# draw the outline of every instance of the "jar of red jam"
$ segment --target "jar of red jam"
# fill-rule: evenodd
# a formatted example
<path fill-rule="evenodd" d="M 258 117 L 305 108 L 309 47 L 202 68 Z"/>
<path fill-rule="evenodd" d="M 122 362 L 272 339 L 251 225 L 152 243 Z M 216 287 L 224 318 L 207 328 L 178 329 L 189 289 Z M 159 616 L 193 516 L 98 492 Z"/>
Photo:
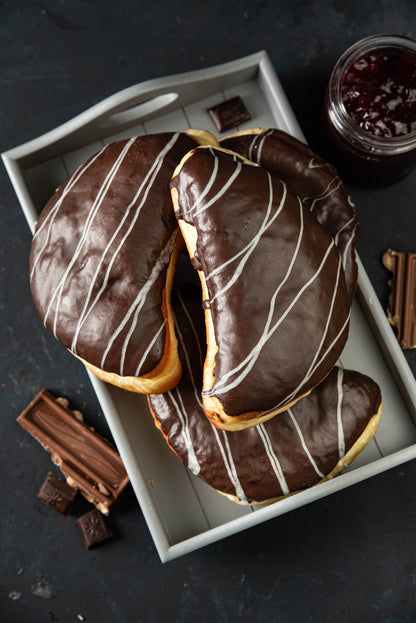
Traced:
<path fill-rule="evenodd" d="M 412 169 L 416 162 L 416 41 L 406 37 L 391 35 L 375 35 L 362 40 L 350 47 L 339 59 L 333 70 L 327 90 L 321 120 L 322 133 L 329 151 L 328 158 L 332 160 L 345 180 L 363 186 L 379 186 L 391 184 L 405 177 Z"/>

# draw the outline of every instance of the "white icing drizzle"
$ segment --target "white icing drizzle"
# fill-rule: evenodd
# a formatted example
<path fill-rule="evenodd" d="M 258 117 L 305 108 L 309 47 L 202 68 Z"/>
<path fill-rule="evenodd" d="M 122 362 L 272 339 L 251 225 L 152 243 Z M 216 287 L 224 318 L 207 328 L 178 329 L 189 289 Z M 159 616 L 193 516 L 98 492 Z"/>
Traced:
<path fill-rule="evenodd" d="M 151 273 L 145 284 L 136 296 L 128 311 L 111 337 L 102 357 L 101 364 L 101 368 L 104 368 L 105 361 L 110 350 L 115 340 L 130 320 L 132 317 L 131 325 L 122 347 L 120 362 L 120 375 L 123 376 L 124 361 L 129 341 L 136 327 L 139 314 L 145 302 L 147 296 L 151 288 L 164 268 L 170 261 L 172 251 L 178 235 L 178 231 L 176 229 L 172 234 L 165 247 L 161 252 L 159 257 L 152 269 Z"/>
<path fill-rule="evenodd" d="M 342 186 L 342 182 L 338 175 L 332 178 L 325 190 L 324 189 L 319 196 L 303 197 L 302 202 L 313 200 L 308 210 L 313 211 L 316 203 L 322 201 L 338 190 Z M 253 152 L 256 144 L 260 139 L 260 146 L 257 152 L 256 162 L 260 165 L 261 153 L 264 142 L 267 136 L 273 133 L 272 129 L 267 132 L 255 136 L 248 149 L 248 158 L 253 161 Z M 344 250 L 340 249 L 342 256 L 342 262 L 344 267 L 348 267 L 348 250 L 353 243 L 355 228 L 354 228 L 348 241 L 345 245 Z M 327 163 L 317 161 L 313 156 L 308 163 L 308 168 L 311 169 L 325 168 Z M 356 220 L 353 216 L 337 233 L 335 237 L 335 243 L 338 247 L 339 237 L 341 232 Z M 350 206 L 355 207 L 355 206 L 349 194 L 347 200 Z"/>
<path fill-rule="evenodd" d="M 184 340 L 183 335 L 180 329 L 175 313 L 173 312 L 176 333 L 180 342 L 184 355 L 186 363 L 187 370 L 189 374 L 191 381 L 195 397 L 197 402 L 199 406 L 203 409 L 203 405 L 197 385 L 196 386 L 193 370 L 190 361 L 189 353 Z M 197 345 L 201 354 L 201 348 L 199 338 L 195 326 L 191 317 L 182 298 L 179 293 L 180 302 L 182 307 L 186 314 L 189 323 L 190 323 L 195 339 Z M 201 370 L 202 368 L 202 358 L 201 360 Z"/>
<path fill-rule="evenodd" d="M 281 201 L 273 216 L 269 220 L 273 202 L 273 189 L 271 176 L 267 173 L 269 184 L 269 199 L 265 217 L 257 233 L 252 239 L 248 245 L 238 253 L 220 266 L 214 271 L 206 277 L 207 280 L 213 276 L 213 274 L 220 272 L 230 263 L 243 254 L 243 257 L 235 269 L 231 278 L 225 286 L 216 292 L 214 296 L 210 298 L 210 304 L 217 298 L 229 290 L 240 277 L 243 271 L 245 265 L 256 248 L 261 238 L 277 218 L 283 209 L 287 193 L 286 187 L 283 183 L 283 192 Z"/>
<path fill-rule="evenodd" d="M 196 475 L 198 475 L 200 471 L 200 466 L 195 453 L 195 449 L 190 436 L 189 423 L 187 413 L 183 403 L 180 391 L 176 388 L 175 392 L 178 398 L 180 405 L 177 402 L 172 392 L 169 392 L 169 396 L 173 404 L 182 427 L 182 435 L 187 453 L 188 457 L 188 468 Z"/>
<path fill-rule="evenodd" d="M 318 196 L 304 197 L 302 198 L 302 202 L 313 200 L 308 210 L 312 211 L 316 203 L 325 199 L 333 193 L 337 191 L 342 185 L 341 179 L 337 176 L 332 178 L 325 190 Z M 256 144 L 260 139 L 260 146 L 257 152 L 256 163 L 261 165 L 261 153 L 266 137 L 274 132 L 272 129 L 264 133 L 255 135 L 254 139 L 252 140 L 248 149 L 248 158 L 254 161 L 253 156 L 253 152 Z M 342 253 L 342 258 L 343 266 L 346 267 L 348 263 L 347 253 L 349 248 L 353 243 L 355 227 Z M 313 156 L 308 163 L 308 169 L 326 168 L 327 163 L 317 161 Z M 338 247 L 339 234 L 355 220 L 353 216 L 337 233 L 335 237 L 335 242 Z M 350 206 L 355 207 L 355 206 L 350 195 L 348 195 L 347 200 Z"/>
<path fill-rule="evenodd" d="M 345 230 L 350 227 L 349 226 L 355 222 L 355 217 L 353 217 L 343 225 L 337 232 L 334 238 L 336 244 L 338 247 L 338 244 L 340 236 L 344 230 Z"/>
<path fill-rule="evenodd" d="M 190 208 L 189 213 L 193 212 L 193 216 L 196 216 L 208 209 L 225 193 L 235 180 L 241 171 L 242 169 L 242 162 L 238 160 L 237 164 L 236 169 L 227 182 L 217 194 L 213 197 L 203 206 L 198 209 Z"/>
<path fill-rule="evenodd" d="M 323 357 L 318 360 L 318 358 L 330 327 L 330 323 L 332 318 L 341 272 L 341 262 L 339 257 L 338 262 L 337 273 L 329 311 L 323 333 L 317 349 L 308 369 L 305 376 L 299 384 L 293 391 L 288 398 L 288 402 L 294 398 L 299 390 L 307 383 L 319 365 L 321 364 Z M 329 352 L 329 349 L 326 349 L 325 354 Z M 331 344 L 331 348 L 336 341 Z"/>
<path fill-rule="evenodd" d="M 263 443 L 268 457 L 270 461 L 271 465 L 280 485 L 283 495 L 289 495 L 290 491 L 285 478 L 281 467 L 278 459 L 273 449 L 271 441 L 269 436 L 263 424 L 259 424 L 256 429 Z"/>
<path fill-rule="evenodd" d="M 349 322 L 350 318 L 350 311 L 348 315 L 340 330 L 329 345 L 328 347 L 322 355 L 316 362 L 313 368 L 311 368 L 309 372 L 298 386 L 292 393 L 289 397 L 268 411 L 270 412 L 286 403 L 286 404 L 296 397 L 296 395 L 308 381 L 327 356 L 331 351 L 334 346 L 340 338 Z"/>
<path fill-rule="evenodd" d="M 321 162 L 317 161 L 316 160 L 313 156 L 308 163 L 308 168 L 311 169 L 320 168 L 324 168 L 326 167 L 326 163 Z"/>
<path fill-rule="evenodd" d="M 205 280 L 207 281 L 217 274 L 219 273 L 236 260 L 242 255 L 253 252 L 261 237 L 272 224 L 281 212 L 284 207 L 287 191 L 286 187 L 282 182 L 283 189 L 283 193 L 281 201 L 272 219 L 268 220 L 271 211 L 273 195 L 271 176 L 268 173 L 269 185 L 269 197 L 270 197 L 265 217 L 257 233 L 251 241 L 246 246 L 225 262 L 217 267 L 209 273 L 205 275 Z M 215 296 L 210 300 L 214 300 Z"/>
<path fill-rule="evenodd" d="M 236 495 L 242 502 L 247 502 L 247 498 L 245 494 L 240 481 L 238 477 L 236 467 L 231 451 L 228 438 L 226 431 L 221 431 L 225 447 L 225 453 L 223 447 L 219 438 L 219 432 L 211 423 L 211 427 L 214 432 L 219 447 L 230 479 L 235 489 Z"/>
<path fill-rule="evenodd" d="M 210 178 L 207 183 L 203 191 L 199 196 L 194 204 L 190 208 L 183 210 L 183 214 L 185 215 L 190 213 L 197 209 L 203 200 L 211 189 L 216 179 L 218 171 L 219 160 L 214 151 L 210 146 L 208 150 L 214 158 L 214 164 L 212 172 Z"/>
<path fill-rule="evenodd" d="M 348 252 L 353 243 L 353 236 L 351 236 L 344 248 L 342 255 L 342 262 L 345 269 L 348 263 Z M 354 254 L 355 256 L 355 252 L 354 250 Z"/>
<path fill-rule="evenodd" d="M 230 443 L 231 436 L 237 433 L 231 433 L 215 428 L 211 423 L 207 421 L 214 436 L 230 481 L 234 487 L 236 496 L 243 502 L 248 502 L 247 498 L 238 475 L 238 470 L 232 454 Z M 188 467 L 195 475 L 199 474 L 201 468 L 196 457 L 195 446 L 192 441 L 188 415 L 178 387 L 168 393 L 179 419 L 181 426 L 181 433 L 188 459 Z M 282 495 L 288 495 L 290 491 L 284 473 L 267 429 L 267 424 L 260 424 L 254 428 L 258 433 L 274 473 L 282 491 Z M 337 378 L 337 390 L 338 396 L 336 413 L 338 432 L 338 442 L 340 458 L 345 454 L 345 443 L 341 415 L 343 388 L 343 371 L 339 368 Z M 326 477 L 319 468 L 309 449 L 293 410 L 289 408 L 287 412 L 305 453 L 315 472 L 320 479 Z M 182 347 L 187 368 L 198 405 L 202 408 L 200 393 L 196 385 L 189 354 L 175 316 L 175 325 L 178 337 Z M 187 307 L 179 292 L 179 298 L 182 308 L 185 313 L 194 335 L 195 342 L 200 350 L 200 343 L 196 329 Z M 177 400 L 173 396 L 177 394 Z"/>
<path fill-rule="evenodd" d="M 325 190 L 318 196 L 314 198 L 312 197 L 305 197 L 301 200 L 304 202 L 313 199 L 313 200 L 309 208 L 312 212 L 316 203 L 327 198 L 341 187 L 342 183 L 341 179 L 337 177 L 332 179 Z M 339 248 L 342 258 L 342 263 L 345 269 L 348 265 L 348 251 L 353 243 L 355 231 L 355 226 L 351 232 L 348 240 L 345 244 L 343 249 Z M 338 247 L 341 233 L 355 222 L 355 217 L 351 217 L 337 232 L 334 237 L 335 243 Z M 354 207 L 354 205 L 348 195 L 348 201 L 351 206 Z M 335 187 L 331 188 L 332 184 L 336 184 Z"/>
<path fill-rule="evenodd" d="M 350 311 L 342 326 L 337 334 L 318 360 L 317 356 L 319 353 L 326 335 L 330 320 L 333 306 L 332 302 L 326 325 L 319 347 L 316 352 L 308 371 L 305 376 L 291 394 L 279 403 L 267 410 L 262 412 L 263 415 L 270 413 L 288 403 L 292 401 L 299 393 L 302 388 L 309 380 L 331 351 L 334 346 L 340 338 L 349 322 L 351 313 Z M 339 278 L 339 272 L 337 278 Z M 339 269 L 340 262 L 338 266 Z"/>
<path fill-rule="evenodd" d="M 336 343 L 342 335 L 348 323 L 350 318 L 350 314 L 349 314 L 342 326 L 340 330 L 321 357 L 316 363 L 315 365 L 308 375 L 304 377 L 304 378 L 297 388 L 294 390 L 290 396 L 284 399 L 279 403 L 264 411 L 262 411 L 262 416 L 264 416 L 287 404 L 292 400 L 313 374 L 319 366 L 326 358 Z"/>
<path fill-rule="evenodd" d="M 263 347 L 286 318 L 297 302 L 305 292 L 318 277 L 324 266 L 334 245 L 333 239 L 327 248 L 319 266 L 312 277 L 302 286 L 292 301 L 274 324 L 269 328 L 273 314 L 275 302 L 280 285 L 273 295 L 269 310 L 269 315 L 263 332 L 259 339 L 257 344 L 240 364 L 224 375 L 219 383 L 210 391 L 203 392 L 203 395 L 214 395 L 224 393 L 237 386 L 248 375 L 258 358 Z M 240 370 L 244 365 L 244 370 L 234 380 L 227 384 L 226 381 Z M 293 264 L 293 257 L 290 269 Z"/>
<path fill-rule="evenodd" d="M 248 159 L 260 165 L 261 163 L 261 155 L 265 140 L 269 136 L 273 134 L 273 129 L 270 129 L 265 132 L 255 135 L 254 139 L 251 142 L 247 154 Z M 253 152 L 257 142 L 259 142 L 259 145 L 256 156 L 256 159 L 253 158 Z"/>
<path fill-rule="evenodd" d="M 298 238 L 295 250 L 285 275 L 281 282 L 278 286 L 270 302 L 269 312 L 263 332 L 263 343 L 258 342 L 256 346 L 238 366 L 231 370 L 222 377 L 224 382 L 228 380 L 232 375 L 236 373 L 248 363 L 251 358 L 252 362 L 253 366 L 255 362 L 254 357 L 258 358 L 262 347 L 267 340 L 272 334 L 270 331 L 270 325 L 273 315 L 277 296 L 289 277 L 298 254 L 303 234 L 304 225 L 303 222 L 303 214 L 301 206 L 299 201 L 300 215 L 300 224 Z M 207 391 L 202 393 L 205 395 L 209 395 L 211 394 Z"/>
<path fill-rule="evenodd" d="M 264 144 L 266 139 L 268 135 L 266 132 L 262 137 L 259 143 L 259 147 L 258 147 L 256 160 L 257 164 L 260 164 L 261 162 L 261 156 Z"/>
<path fill-rule="evenodd" d="M 355 222 L 355 217 L 351 217 L 337 232 L 334 237 L 335 243 L 341 255 L 341 259 L 344 269 L 347 269 L 349 264 L 348 252 L 354 241 L 356 227 L 353 227 L 350 233 L 347 242 L 340 246 L 340 235 Z M 320 196 L 316 197 L 309 208 L 312 212 L 315 203 L 324 199 L 337 190 L 342 184 L 340 179 L 339 182 L 335 188 L 328 192 L 327 192 L 332 182 L 328 186 L 326 190 Z M 313 197 L 303 198 L 302 201 L 305 201 Z"/>
<path fill-rule="evenodd" d="M 293 412 L 291 408 L 286 411 L 289 415 L 297 433 L 301 442 L 302 447 L 311 464 L 317 475 L 321 478 L 325 477 L 323 473 L 319 469 L 307 446 L 303 435 L 299 425 Z"/>
<path fill-rule="evenodd" d="M 44 242 L 41 248 L 38 252 L 30 274 L 30 280 L 32 281 L 34 272 L 43 253 L 49 242 L 52 225 L 57 214 L 58 213 L 63 201 L 67 195 L 76 184 L 80 178 L 103 152 L 107 146 L 101 149 L 89 162 L 85 163 L 78 168 L 69 179 L 61 195 L 49 212 L 33 236 L 33 241 L 38 237 L 40 232 L 48 225 L 47 234 Z"/>
<path fill-rule="evenodd" d="M 337 377 L 337 390 L 338 392 L 337 409 L 338 440 L 339 458 L 342 459 L 345 454 L 345 439 L 343 426 L 342 419 L 342 412 L 343 390 L 343 378 L 344 374 L 343 369 L 339 366 Z"/>
<path fill-rule="evenodd" d="M 180 302 L 182 309 L 185 314 L 194 336 L 195 342 L 197 346 L 198 350 L 201 369 L 203 368 L 204 357 L 201 346 L 197 331 L 192 317 L 189 312 L 187 307 L 184 302 L 180 291 L 177 291 L 178 298 Z M 179 334 L 180 331 L 176 321 L 176 317 L 174 315 L 175 322 L 175 326 Z M 189 364 L 189 360 L 187 359 L 189 370 L 193 380 L 193 374 Z M 199 391 L 198 394 L 198 401 L 202 407 L 202 403 L 199 397 Z M 180 343 L 184 346 L 183 342 Z"/>
<path fill-rule="evenodd" d="M 316 203 L 322 201 L 338 190 L 342 184 L 341 180 L 338 178 L 332 178 L 328 185 L 325 189 L 321 194 L 315 197 L 303 197 L 302 199 L 303 203 L 312 199 L 313 200 L 309 208 L 312 211 Z M 336 187 L 332 187 L 335 183 Z"/>
<path fill-rule="evenodd" d="M 226 432 L 222 431 L 224 446 L 221 441 L 219 432 L 209 421 L 209 424 L 214 435 L 230 480 L 235 489 L 236 495 L 242 502 L 248 502 L 237 474 L 235 463 L 233 459 Z M 188 455 L 188 463 L 195 464 L 195 450 L 192 444 L 189 427 L 189 422 L 183 402 L 180 398 L 182 413 L 182 417 L 180 417 L 183 438 Z M 203 406 L 200 395 L 200 391 L 197 387 L 195 381 L 188 350 L 175 317 L 175 326 L 179 340 L 181 344 L 186 362 L 187 370 L 190 377 L 195 398 L 202 410 Z M 195 326 L 191 317 L 179 293 L 180 302 L 192 329 L 198 348 L 201 354 L 201 346 Z M 173 397 L 174 392 L 179 395 L 179 389 L 178 387 L 168 392 L 174 404 L 179 417 L 180 416 L 177 404 Z M 201 370 L 202 368 L 202 354 L 201 356 Z"/>
<path fill-rule="evenodd" d="M 146 358 L 159 337 L 165 327 L 167 322 L 165 318 L 158 330 L 156 332 L 152 339 L 149 343 L 140 360 L 135 372 L 134 376 L 139 376 L 140 372 L 140 370 L 146 359 Z"/>
<path fill-rule="evenodd" d="M 163 164 L 165 157 L 176 142 L 180 133 L 175 133 L 158 155 L 143 180 L 129 205 L 127 207 L 122 219 L 111 237 L 102 254 L 90 283 L 84 305 L 74 333 L 71 349 L 76 355 L 76 346 L 80 331 L 83 325 L 106 289 L 112 268 L 119 253 L 133 229 L 141 212 L 155 179 Z M 127 230 L 121 239 L 116 249 L 112 255 L 104 276 L 101 287 L 97 293 L 91 305 L 90 300 L 93 294 L 93 290 L 104 261 L 120 231 L 130 216 L 131 212 L 135 206 L 135 211 L 132 217 Z M 142 194 L 141 200 L 136 207 L 136 204 Z"/>
<path fill-rule="evenodd" d="M 248 151 L 248 159 L 252 161 L 253 161 L 253 150 L 256 143 L 260 135 L 256 134 L 258 135 L 255 135 L 250 144 Z"/>
<path fill-rule="evenodd" d="M 111 183 L 128 151 L 136 138 L 131 138 L 124 147 L 107 175 L 103 184 L 99 190 L 85 224 L 73 256 L 58 284 L 52 296 L 44 317 L 44 323 L 45 325 L 53 303 L 57 297 L 53 326 L 53 332 L 56 337 L 56 327 L 62 291 L 69 273 L 75 263 L 86 240 L 93 221 L 109 188 Z"/>
<path fill-rule="evenodd" d="M 347 241 L 344 245 L 340 245 L 340 237 L 343 231 L 344 231 L 354 224 L 356 220 L 354 216 L 353 216 L 337 231 L 334 237 L 334 241 L 340 252 L 344 269 L 347 269 L 349 264 L 348 252 L 354 241 L 356 226 L 353 227 L 349 233 L 349 237 Z M 338 178 L 333 178 L 321 195 L 315 197 L 309 208 L 312 211 L 316 203 L 325 199 L 331 194 L 339 189 L 343 182 Z M 306 202 L 314 197 L 306 197 L 301 200 Z M 338 182 L 335 188 L 330 189 L 331 184 Z M 351 206 L 354 207 L 354 205 L 348 195 L 348 201 Z"/>

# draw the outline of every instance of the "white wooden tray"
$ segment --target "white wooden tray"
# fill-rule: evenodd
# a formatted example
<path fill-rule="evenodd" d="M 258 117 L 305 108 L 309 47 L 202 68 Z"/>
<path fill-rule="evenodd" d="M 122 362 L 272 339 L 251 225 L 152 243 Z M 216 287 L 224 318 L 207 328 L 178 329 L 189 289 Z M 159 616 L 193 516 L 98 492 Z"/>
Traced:
<path fill-rule="evenodd" d="M 349 340 L 342 357 L 344 367 L 362 371 L 375 379 L 382 388 L 384 410 L 376 436 L 348 469 L 336 478 L 266 507 L 256 509 L 236 505 L 191 474 L 171 451 L 154 425 L 144 397 L 128 393 L 103 383 L 95 377 L 90 377 L 162 561 L 167 561 L 275 517 L 416 457 L 416 382 L 360 261 L 357 296 L 354 302 Z M 217 133 L 206 112 L 206 108 L 234 95 L 241 95 L 253 118 L 238 128 L 261 126 L 280 128 L 305 141 L 267 54 L 262 52 L 212 68 L 150 81 L 130 87 L 110 97 L 68 122 L 42 136 L 1 154 L 32 233 L 39 213 L 56 188 L 80 164 L 105 143 L 129 136 L 147 133 L 200 128 Z"/>

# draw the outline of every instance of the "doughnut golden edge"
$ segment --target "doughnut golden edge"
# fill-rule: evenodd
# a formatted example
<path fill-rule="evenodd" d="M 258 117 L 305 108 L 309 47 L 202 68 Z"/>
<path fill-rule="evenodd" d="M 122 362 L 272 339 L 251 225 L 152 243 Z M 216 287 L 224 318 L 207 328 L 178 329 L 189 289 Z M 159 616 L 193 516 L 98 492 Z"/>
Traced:
<path fill-rule="evenodd" d="M 210 132 L 206 130 L 200 129 L 190 129 L 183 132 L 190 137 L 201 146 L 218 146 L 218 142 L 214 135 Z"/>
<path fill-rule="evenodd" d="M 130 376 L 122 376 L 115 373 L 105 371 L 76 355 L 93 374 L 102 380 L 116 386 L 131 392 L 143 394 L 151 394 L 162 393 L 174 388 L 178 383 L 182 374 L 182 368 L 178 353 L 178 344 L 174 324 L 174 319 L 171 304 L 171 295 L 177 261 L 184 246 L 184 240 L 178 230 L 178 237 L 175 244 L 167 271 L 165 286 L 162 292 L 162 313 L 166 321 L 167 328 L 165 340 L 164 353 L 158 365 L 150 372 L 138 377 Z"/>
<path fill-rule="evenodd" d="M 278 413 L 287 409 L 304 396 L 300 396 L 289 404 L 259 418 L 257 412 L 235 417 L 226 415 L 220 402 L 217 397 L 203 398 L 204 410 L 208 419 L 217 428 L 225 430 L 242 430 L 268 420 Z M 206 331 L 207 347 L 203 376 L 203 391 L 210 390 L 214 384 L 215 378 L 214 372 L 215 358 L 218 348 L 215 338 L 214 324 L 210 308 L 204 309 Z M 197 242 L 197 231 L 195 226 L 178 217 L 178 221 L 191 261 L 195 254 Z M 179 174 L 187 160 L 192 157 L 197 150 L 209 148 L 214 145 L 206 144 L 195 148 L 186 154 L 173 172 L 172 180 Z M 216 150 L 237 157 L 246 164 L 253 166 L 259 166 L 233 151 L 218 146 L 214 146 Z M 176 214 L 180 211 L 178 191 L 174 186 L 171 190 L 172 203 Z M 208 292 L 203 271 L 198 271 L 199 278 L 201 283 L 203 300 L 209 300 Z M 264 131 L 260 127 L 257 131 Z"/>
<path fill-rule="evenodd" d="M 351 447 L 328 475 L 310 487 L 289 493 L 288 495 L 283 495 L 265 500 L 245 502 L 236 497 L 217 490 L 220 493 L 232 501 L 241 505 L 248 506 L 266 506 L 277 502 L 318 485 L 334 478 L 342 472 L 347 467 L 348 467 L 359 454 L 369 443 L 376 433 L 381 416 L 383 406 L 381 401 L 378 411 L 371 417 L 364 430 Z"/>
<path fill-rule="evenodd" d="M 238 131 L 230 135 L 221 138 L 219 142 L 220 144 L 224 141 L 229 139 L 234 138 L 241 136 L 252 135 L 256 135 L 261 134 L 267 130 L 263 127 L 259 126 L 260 127 L 251 128 L 243 130 Z"/>
<path fill-rule="evenodd" d="M 236 431 L 241 431 L 258 425 L 268 421 L 279 414 L 284 412 L 310 393 L 311 389 L 309 391 L 297 397 L 289 403 L 285 404 L 279 408 L 265 412 L 261 411 L 248 412 L 241 415 L 233 416 L 228 415 L 224 410 L 221 402 L 216 396 L 208 397 L 203 397 L 203 403 L 205 414 L 210 421 L 216 428 L 231 432 Z M 212 348 L 218 350 L 216 343 Z M 215 362 L 211 363 L 213 368 Z M 205 371 L 204 373 L 204 381 L 205 379 Z"/>

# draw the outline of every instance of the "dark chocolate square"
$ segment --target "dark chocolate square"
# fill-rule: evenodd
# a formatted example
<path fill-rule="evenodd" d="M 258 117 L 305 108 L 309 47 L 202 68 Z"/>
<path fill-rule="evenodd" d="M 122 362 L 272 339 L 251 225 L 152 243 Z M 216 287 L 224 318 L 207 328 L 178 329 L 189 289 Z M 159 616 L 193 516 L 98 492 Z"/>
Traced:
<path fill-rule="evenodd" d="M 78 491 L 71 487 L 63 480 L 58 477 L 53 473 L 49 472 L 38 494 L 38 498 L 62 515 L 67 516 L 70 511 Z"/>
<path fill-rule="evenodd" d="M 207 111 L 214 123 L 218 131 L 222 132 L 236 126 L 245 121 L 249 120 L 251 116 L 240 96 L 236 96 L 232 98 L 212 107 L 208 108 Z"/>
<path fill-rule="evenodd" d="M 113 536 L 112 532 L 107 522 L 100 511 L 93 509 L 93 510 L 82 516 L 76 521 L 78 525 L 86 548 L 89 549 L 100 543 L 109 539 Z"/>

